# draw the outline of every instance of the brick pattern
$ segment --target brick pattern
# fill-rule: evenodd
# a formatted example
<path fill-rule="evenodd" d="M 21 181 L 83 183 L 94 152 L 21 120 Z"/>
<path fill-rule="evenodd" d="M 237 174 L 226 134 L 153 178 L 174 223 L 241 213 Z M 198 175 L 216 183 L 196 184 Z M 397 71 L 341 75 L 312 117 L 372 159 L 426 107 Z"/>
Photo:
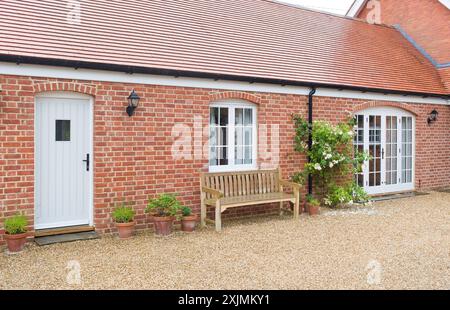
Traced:
<path fill-rule="evenodd" d="M 94 113 L 94 154 L 95 159 L 94 174 L 94 220 L 96 228 L 100 233 L 110 233 L 115 230 L 110 215 L 115 203 L 124 199 L 135 202 L 137 229 L 145 229 L 151 226 L 144 212 L 148 197 L 165 192 L 177 192 L 184 203 L 199 211 L 199 172 L 207 170 L 208 161 L 206 157 L 198 158 L 194 156 L 176 161 L 172 156 L 173 137 L 172 133 L 173 125 L 180 123 L 192 128 L 195 118 L 201 117 L 203 126 L 208 127 L 209 105 L 212 101 L 233 98 L 247 100 L 258 104 L 258 124 L 279 129 L 280 165 L 286 178 L 303 167 L 307 158 L 292 151 L 294 133 L 291 115 L 297 113 L 307 116 L 307 96 L 266 93 L 236 92 L 225 92 L 220 90 L 117 83 L 9 76 L 2 75 L 0 79 L 2 89 L 0 102 L 0 244 L 3 232 L 3 219 L 19 211 L 28 215 L 32 230 L 34 210 L 34 98 L 36 93 L 46 91 L 75 91 L 95 96 Z M 416 173 L 417 187 L 424 188 L 442 186 L 450 183 L 450 107 L 414 104 L 402 104 L 391 102 L 367 102 L 363 100 L 315 97 L 314 117 L 336 123 L 345 119 L 355 111 L 368 106 L 395 106 L 409 110 L 417 115 L 417 154 Z M 276 210 L 270 206 L 258 206 L 227 211 L 226 216 L 233 217 L 271 212 Z M 127 98 L 133 88 L 142 98 L 135 115 L 131 119 L 125 112 Z M 271 151 L 264 143 L 259 143 L 259 167 L 276 167 L 270 157 Z M 439 121 L 430 127 L 425 120 L 433 108 L 439 111 Z M 202 136 L 200 143 L 207 143 L 207 136 Z"/>

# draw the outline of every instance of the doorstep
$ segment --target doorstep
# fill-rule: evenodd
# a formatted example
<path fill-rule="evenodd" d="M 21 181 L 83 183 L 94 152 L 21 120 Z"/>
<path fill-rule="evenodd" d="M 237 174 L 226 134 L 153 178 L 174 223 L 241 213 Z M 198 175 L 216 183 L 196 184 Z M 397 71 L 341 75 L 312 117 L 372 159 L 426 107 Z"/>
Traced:
<path fill-rule="evenodd" d="M 429 193 L 424 192 L 412 191 L 409 191 L 405 192 L 401 192 L 385 194 L 376 195 L 372 195 L 370 196 L 371 200 L 375 202 L 380 201 L 397 199 L 413 197 L 418 196 L 429 195 Z"/>
<path fill-rule="evenodd" d="M 40 246 L 44 246 L 58 243 L 62 243 L 87 240 L 99 239 L 99 238 L 98 234 L 94 231 L 89 231 L 87 232 L 71 233 L 67 234 L 53 235 L 41 237 L 35 237 L 34 240 L 36 244 Z"/>
<path fill-rule="evenodd" d="M 76 226 L 64 227 L 48 229 L 36 230 L 34 234 L 35 238 L 50 236 L 66 234 L 78 233 L 89 232 L 95 231 L 95 228 L 91 226 L 85 225 L 81 225 L 83 226 Z"/>

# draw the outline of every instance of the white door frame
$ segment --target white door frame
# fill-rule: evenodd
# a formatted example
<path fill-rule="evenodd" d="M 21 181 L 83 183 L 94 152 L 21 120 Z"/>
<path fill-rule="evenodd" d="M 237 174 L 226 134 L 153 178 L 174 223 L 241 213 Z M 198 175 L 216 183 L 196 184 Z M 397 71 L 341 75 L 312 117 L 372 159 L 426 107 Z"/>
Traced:
<path fill-rule="evenodd" d="M 44 92 L 40 93 L 35 96 L 34 107 L 34 153 L 35 167 L 38 163 L 37 154 L 37 133 L 36 129 L 37 119 L 37 109 L 38 99 L 47 98 L 74 99 L 89 99 L 89 111 L 90 119 L 88 120 L 90 133 L 89 153 L 90 155 L 90 171 L 88 178 L 89 181 L 87 202 L 89 202 L 88 208 L 89 212 L 89 226 L 94 226 L 94 175 L 95 167 L 94 144 L 94 99 L 92 96 L 80 93 L 63 91 L 53 91 L 49 92 Z M 36 230 L 49 228 L 53 228 L 36 225 L 36 207 L 38 195 L 36 183 L 39 181 L 36 174 L 37 171 L 36 167 L 34 171 L 35 184 L 34 189 L 34 199 L 35 203 L 34 212 L 34 221 Z"/>
<path fill-rule="evenodd" d="M 374 195 L 379 194 L 392 193 L 406 191 L 410 191 L 415 189 L 415 163 L 416 157 L 415 140 L 415 116 L 411 113 L 402 109 L 393 107 L 375 107 L 356 112 L 355 115 L 364 115 L 364 150 L 369 153 L 369 116 L 381 116 L 381 144 L 382 152 L 386 153 L 386 116 L 393 116 L 397 117 L 397 178 L 402 178 L 402 155 L 404 151 L 402 143 L 402 117 L 412 117 L 412 183 L 401 183 L 401 181 L 393 185 L 386 185 L 386 155 L 381 161 L 381 186 L 369 186 L 369 163 L 366 162 L 363 169 L 364 181 L 364 188 L 368 194 Z"/>

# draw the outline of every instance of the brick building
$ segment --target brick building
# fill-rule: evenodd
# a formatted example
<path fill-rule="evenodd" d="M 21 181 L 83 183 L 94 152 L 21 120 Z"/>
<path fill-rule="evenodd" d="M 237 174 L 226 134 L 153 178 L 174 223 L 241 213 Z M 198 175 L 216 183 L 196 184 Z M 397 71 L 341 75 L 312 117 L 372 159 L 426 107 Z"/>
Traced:
<path fill-rule="evenodd" d="M 378 194 L 441 187 L 450 184 L 450 93 L 448 41 L 449 9 L 437 1 L 421 1 L 426 7 L 413 6 L 410 10 L 391 10 L 391 1 L 380 1 L 392 12 L 385 22 L 401 24 L 401 28 L 388 25 L 373 25 L 361 20 L 317 12 L 267 0 L 137 1 L 32 1 L 5 0 L 0 3 L 0 241 L 3 218 L 21 211 L 28 215 L 32 230 L 83 225 L 93 226 L 99 233 L 110 233 L 115 229 L 110 215 L 115 202 L 125 200 L 134 202 L 139 230 L 150 226 L 144 211 L 148 197 L 167 192 L 179 194 L 181 200 L 198 212 L 200 205 L 199 174 L 206 171 L 229 171 L 281 167 L 285 178 L 301 169 L 307 158 L 293 151 L 294 130 L 291 114 L 307 115 L 309 94 L 313 88 L 313 118 L 335 123 L 353 115 L 358 117 L 360 136 L 356 142 L 375 157 L 366 167 L 360 182 L 370 194 Z M 231 216 L 270 212 L 271 205 L 231 210 Z M 419 10 L 427 21 L 419 28 L 408 23 L 411 19 L 403 14 Z M 133 90 L 141 99 L 132 116 L 127 115 L 128 99 Z M 430 9 L 443 13 L 429 20 L 424 12 Z M 438 112 L 437 122 L 428 122 L 431 111 Z M 364 14 L 366 2 L 362 2 L 357 14 Z"/>

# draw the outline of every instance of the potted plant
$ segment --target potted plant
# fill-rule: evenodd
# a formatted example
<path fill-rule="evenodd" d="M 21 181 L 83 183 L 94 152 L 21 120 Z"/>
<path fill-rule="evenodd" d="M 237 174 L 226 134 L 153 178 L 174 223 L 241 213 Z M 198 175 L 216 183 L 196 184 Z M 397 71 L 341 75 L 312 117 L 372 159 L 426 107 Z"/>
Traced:
<path fill-rule="evenodd" d="M 182 215 L 181 224 L 182 231 L 187 232 L 193 232 L 195 229 L 196 224 L 197 220 L 197 216 L 192 214 L 192 209 L 186 206 L 185 206 L 181 208 Z"/>
<path fill-rule="evenodd" d="M 309 215 L 313 216 L 314 215 L 318 215 L 320 212 L 320 201 L 316 199 L 311 195 L 308 195 L 306 200 L 307 202 L 307 208 Z"/>
<path fill-rule="evenodd" d="M 9 252 L 16 253 L 22 251 L 24 247 L 28 235 L 27 230 L 27 224 L 28 226 L 27 218 L 23 215 L 18 214 L 14 216 L 6 219 L 4 224 L 6 233 L 5 238 Z"/>
<path fill-rule="evenodd" d="M 173 222 L 178 211 L 181 207 L 180 203 L 177 199 L 175 195 L 169 194 L 162 194 L 157 198 L 153 199 L 149 199 L 148 205 L 145 211 L 150 214 L 153 218 L 154 223 L 155 227 L 155 231 L 156 235 L 165 236 L 172 234 L 172 228 Z"/>
<path fill-rule="evenodd" d="M 135 213 L 133 209 L 124 205 L 120 206 L 113 211 L 112 216 L 118 230 L 120 240 L 121 239 L 128 239 L 132 237 L 134 233 L 135 229 L 135 224 L 134 219 Z"/>

